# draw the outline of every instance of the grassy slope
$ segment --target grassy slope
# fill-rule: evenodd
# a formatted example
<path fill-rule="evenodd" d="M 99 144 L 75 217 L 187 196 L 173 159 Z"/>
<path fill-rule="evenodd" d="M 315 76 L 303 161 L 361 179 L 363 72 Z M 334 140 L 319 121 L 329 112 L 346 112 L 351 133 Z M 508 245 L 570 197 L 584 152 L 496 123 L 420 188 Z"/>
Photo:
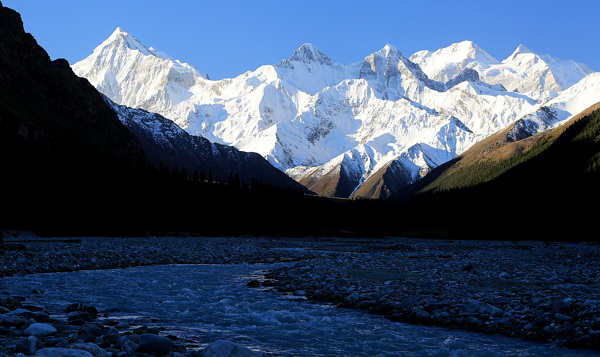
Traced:
<path fill-rule="evenodd" d="M 594 110 L 600 108 L 600 102 L 575 117 L 555 130 L 549 130 L 516 142 L 507 142 L 506 137 L 512 126 L 481 141 L 456 159 L 440 174 L 419 190 L 421 192 L 444 190 L 474 186 L 494 179 L 516 166 L 521 164 L 541 153 L 546 149 L 568 128 L 580 119 L 590 114 Z"/>
<path fill-rule="evenodd" d="M 463 155 L 433 172 L 427 179 L 403 193 L 412 194 L 407 207 L 423 212 L 435 222 L 427 227 L 427 220 L 415 217 L 412 232 L 421 232 L 427 230 L 438 235 L 450 235 L 479 238 L 491 237 L 551 239 L 588 239 L 594 212 L 591 204 L 600 197 L 599 177 L 600 157 L 600 110 L 592 111 L 596 106 L 559 128 L 516 143 L 505 143 L 502 138 L 505 133 L 501 133 L 475 146 Z"/>

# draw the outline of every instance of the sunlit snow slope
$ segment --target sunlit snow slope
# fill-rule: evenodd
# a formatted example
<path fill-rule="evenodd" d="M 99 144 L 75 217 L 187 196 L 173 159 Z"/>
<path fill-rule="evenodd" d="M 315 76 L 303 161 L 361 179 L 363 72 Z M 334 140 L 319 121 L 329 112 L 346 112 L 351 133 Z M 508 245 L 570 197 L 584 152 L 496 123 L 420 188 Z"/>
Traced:
<path fill-rule="evenodd" d="M 145 46 L 122 29 L 118 29 L 87 58 L 73 65 L 74 72 L 85 78 L 116 103 L 158 113 L 170 119 L 191 134 L 205 137 L 211 141 L 236 147 L 241 150 L 259 153 L 275 166 L 317 193 L 341 197 L 351 196 L 365 182 L 383 168 L 394 167 L 394 179 L 402 186 L 416 181 L 430 170 L 463 152 L 476 142 L 539 109 L 541 98 L 551 98 L 589 69 L 574 62 L 562 62 L 547 56 L 546 68 L 561 68 L 561 76 L 542 67 L 531 76 L 545 75 L 544 86 L 529 83 L 529 76 L 514 78 L 503 72 L 505 67 L 526 73 L 533 68 L 527 56 L 538 56 L 521 49 L 501 63 L 470 42 L 455 43 L 453 51 L 419 52 L 408 59 L 391 44 L 353 64 L 338 64 L 310 44 L 304 44 L 289 58 L 274 65 L 265 65 L 236 77 L 215 81 L 191 66 Z M 370 197 L 382 197 L 388 194 L 366 193 Z"/>

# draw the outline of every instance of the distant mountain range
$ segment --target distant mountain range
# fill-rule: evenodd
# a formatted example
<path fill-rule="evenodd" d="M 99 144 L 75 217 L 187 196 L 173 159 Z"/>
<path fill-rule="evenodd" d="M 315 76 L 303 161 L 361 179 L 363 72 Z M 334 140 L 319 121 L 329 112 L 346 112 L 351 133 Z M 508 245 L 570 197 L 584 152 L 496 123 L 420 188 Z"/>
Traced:
<path fill-rule="evenodd" d="M 31 35 L 25 33 L 19 14 L 0 5 L 0 160 L 4 213 L 0 218 L 0 229 L 31 229 L 42 234 L 167 234 L 309 236 L 430 236 L 444 238 L 574 240 L 594 240 L 595 203 L 600 199 L 600 73 L 589 73 L 565 89 L 583 66 L 567 62 L 549 67 L 559 91 L 524 83 L 531 77 L 523 76 L 519 86 L 541 89 L 539 97 L 509 91 L 510 81 L 487 83 L 475 60 L 501 67 L 479 51 L 465 62 L 447 58 L 448 63 L 462 63 L 457 75 L 437 78 L 389 46 L 353 65 L 337 64 L 309 44 L 302 47 L 289 59 L 228 80 L 211 81 L 207 75 L 141 44 L 119 29 L 111 37 L 119 46 L 99 47 L 94 53 L 105 53 L 82 63 L 97 63 L 96 76 L 122 99 L 145 100 L 147 105 L 169 104 L 169 113 L 185 113 L 179 120 L 117 103 L 74 72 L 64 59 L 52 61 Z M 370 200 L 333 199 L 311 195 L 289 175 L 315 192 L 332 196 L 389 198 Z M 223 136 L 244 145 L 255 145 L 257 154 L 223 144 Z M 129 64 L 120 73 L 112 73 L 109 64 Z M 477 48 L 468 42 L 455 45 L 459 48 Z M 515 57 L 533 55 L 521 48 Z M 194 136 L 192 127 L 205 133 Z M 423 59 L 438 52 L 420 54 Z"/>
<path fill-rule="evenodd" d="M 407 58 L 391 44 L 353 64 L 337 63 L 310 44 L 304 44 L 289 58 L 274 65 L 265 65 L 237 77 L 213 81 L 208 75 L 157 50 L 146 46 L 119 28 L 88 57 L 72 66 L 75 73 L 86 78 L 100 91 L 116 103 L 157 113 L 171 120 L 190 134 L 201 136 L 213 142 L 260 154 L 274 166 L 321 196 L 386 198 L 424 177 L 431 170 L 463 153 L 475 143 L 527 116 L 533 116 L 544 106 L 592 72 L 587 66 L 573 61 L 562 61 L 546 55 L 537 55 L 522 45 L 502 63 L 468 40 L 434 52 L 420 51 Z M 570 104 L 554 117 L 545 121 L 538 129 L 554 127 L 576 113 Z M 588 106 L 598 99 L 591 94 L 600 84 L 594 75 L 586 81 L 589 91 L 579 90 Z"/>

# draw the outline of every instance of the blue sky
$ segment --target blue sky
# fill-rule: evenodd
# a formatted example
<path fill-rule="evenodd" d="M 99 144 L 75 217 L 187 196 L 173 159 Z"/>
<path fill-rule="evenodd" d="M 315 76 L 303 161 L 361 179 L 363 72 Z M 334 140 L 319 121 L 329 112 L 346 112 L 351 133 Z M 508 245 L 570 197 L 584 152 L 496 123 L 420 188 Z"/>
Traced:
<path fill-rule="evenodd" d="M 312 43 L 335 61 L 347 64 L 358 61 L 389 43 L 395 46 L 406 56 L 423 49 L 433 50 L 470 39 L 500 61 L 506 58 L 522 43 L 535 52 L 585 63 L 594 70 L 600 71 L 600 0 L 543 1 L 427 0 L 397 1 L 363 0 L 330 1 L 326 0 L 280 1 L 188 0 L 161 1 L 105 0 L 99 1 L 77 0 L 2 0 L 2 4 L 21 13 L 27 32 L 31 33 L 52 58 L 65 58 L 72 64 L 86 57 L 119 26 L 148 46 L 152 46 L 180 60 L 194 65 L 213 79 L 236 76 L 265 64 L 274 64 L 289 56 L 306 41 Z"/>

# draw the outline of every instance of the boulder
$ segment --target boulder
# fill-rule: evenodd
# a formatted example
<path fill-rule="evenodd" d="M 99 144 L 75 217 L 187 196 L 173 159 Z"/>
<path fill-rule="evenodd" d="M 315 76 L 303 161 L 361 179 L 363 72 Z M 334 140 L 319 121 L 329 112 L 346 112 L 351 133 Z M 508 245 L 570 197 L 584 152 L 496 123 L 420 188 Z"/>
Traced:
<path fill-rule="evenodd" d="M 7 315 L 13 317 L 19 317 L 27 319 L 33 318 L 34 317 L 34 313 L 31 311 L 23 308 L 19 308 L 8 313 Z"/>
<path fill-rule="evenodd" d="M 39 338 L 51 335 L 56 333 L 57 329 L 53 326 L 49 324 L 43 323 L 33 323 L 24 331 L 26 335 L 33 336 L 35 336 Z"/>
<path fill-rule="evenodd" d="M 91 334 L 95 336 L 101 336 L 103 332 L 103 330 L 100 326 L 93 324 L 85 324 L 80 327 L 79 331 L 79 335 L 87 334 Z"/>
<path fill-rule="evenodd" d="M 559 313 L 555 313 L 554 315 L 554 319 L 559 322 L 563 323 L 564 322 L 571 321 L 572 319 L 572 318 L 566 315 Z"/>
<path fill-rule="evenodd" d="M 416 312 L 415 317 L 418 321 L 428 320 L 431 318 L 431 314 L 429 312 L 422 310 L 420 310 Z"/>
<path fill-rule="evenodd" d="M 230 341 L 224 340 L 216 340 L 207 346 L 202 352 L 202 357 L 259 357 L 260 354 L 251 350 L 244 346 Z"/>
<path fill-rule="evenodd" d="M 172 350 L 173 346 L 173 342 L 166 337 L 154 334 L 142 334 L 140 338 L 139 346 L 137 351 L 146 353 L 153 356 L 164 356 L 170 354 Z"/>
<path fill-rule="evenodd" d="M 71 349 L 75 349 L 84 351 L 88 352 L 94 356 L 95 357 L 108 357 L 109 355 L 107 351 L 101 348 L 93 343 L 75 343 L 70 346 Z"/>
<path fill-rule="evenodd" d="M 487 314 L 491 315 L 495 317 L 499 317 L 503 315 L 503 310 L 497 307 L 487 303 L 482 303 L 481 306 L 481 312 Z"/>
<path fill-rule="evenodd" d="M 29 336 L 18 341 L 15 347 L 15 353 L 22 353 L 26 355 L 33 355 L 36 351 L 45 347 L 43 343 L 37 337 L 33 336 Z"/>
<path fill-rule="evenodd" d="M 251 287 L 258 287 L 260 286 L 260 282 L 257 280 L 252 280 L 246 284 L 248 285 L 246 286 Z"/>
<path fill-rule="evenodd" d="M 467 312 L 474 314 L 474 313 L 478 313 L 481 308 L 481 304 L 478 300 L 472 299 L 468 299 L 467 303 L 465 306 L 464 310 Z"/>

